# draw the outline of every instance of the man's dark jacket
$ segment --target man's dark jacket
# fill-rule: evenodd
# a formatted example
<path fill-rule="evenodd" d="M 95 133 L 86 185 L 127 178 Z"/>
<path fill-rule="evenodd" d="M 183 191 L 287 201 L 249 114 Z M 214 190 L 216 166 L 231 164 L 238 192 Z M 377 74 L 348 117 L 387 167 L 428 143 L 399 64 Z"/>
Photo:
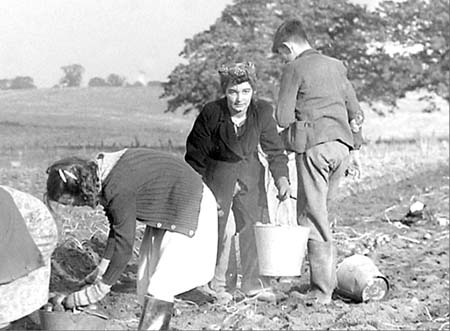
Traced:
<path fill-rule="evenodd" d="M 351 120 L 355 120 L 357 124 L 361 125 L 364 119 L 364 114 L 359 105 L 354 89 L 347 77 L 347 70 L 342 62 L 334 58 L 323 55 L 313 49 L 308 49 L 302 53 L 293 61 L 285 65 L 281 78 L 277 109 L 275 114 L 278 124 L 282 127 L 287 127 L 295 123 L 295 128 L 293 140 L 299 150 L 296 152 L 302 152 L 318 144 L 337 140 L 345 144 L 351 149 L 359 149 L 362 142 L 361 131 L 352 134 L 349 124 Z"/>

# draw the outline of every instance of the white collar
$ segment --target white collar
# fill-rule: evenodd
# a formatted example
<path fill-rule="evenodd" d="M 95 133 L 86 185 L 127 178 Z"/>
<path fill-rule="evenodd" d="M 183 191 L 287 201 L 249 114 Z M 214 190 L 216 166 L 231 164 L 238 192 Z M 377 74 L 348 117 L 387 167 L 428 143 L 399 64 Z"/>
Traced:
<path fill-rule="evenodd" d="M 235 116 L 231 116 L 231 120 L 235 125 L 239 127 L 240 126 L 244 123 L 247 118 L 247 114 L 243 115 L 245 116 L 238 116 L 240 117 Z"/>
<path fill-rule="evenodd" d="M 98 177 L 101 183 L 106 179 L 110 172 L 117 162 L 121 157 L 127 150 L 128 149 L 122 149 L 122 150 L 115 152 L 102 152 L 97 154 L 95 160 L 97 164 L 98 168 Z"/>

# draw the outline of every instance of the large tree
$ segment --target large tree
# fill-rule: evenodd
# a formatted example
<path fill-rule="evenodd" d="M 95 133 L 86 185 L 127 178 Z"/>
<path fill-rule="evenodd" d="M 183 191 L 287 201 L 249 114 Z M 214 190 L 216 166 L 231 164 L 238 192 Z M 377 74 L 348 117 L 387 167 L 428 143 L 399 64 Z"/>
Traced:
<path fill-rule="evenodd" d="M 419 89 L 425 89 L 449 100 L 449 74 L 450 58 L 449 43 L 450 39 L 449 16 L 449 0 L 407 0 L 401 2 L 385 1 L 380 5 L 379 14 L 385 23 L 387 40 L 393 43 L 404 47 L 413 49 L 413 51 L 400 57 L 397 53 L 393 58 L 394 62 L 388 67 L 395 73 L 387 76 L 386 84 L 395 88 L 398 96 L 403 96 L 404 92 Z M 402 62 L 398 66 L 396 62 Z"/>
<path fill-rule="evenodd" d="M 233 4 L 226 8 L 219 19 L 209 29 L 186 40 L 184 48 L 180 54 L 186 61 L 175 68 L 164 85 L 163 97 L 168 97 L 168 111 L 184 108 L 185 112 L 200 108 L 206 101 L 216 98 L 220 93 L 217 70 L 221 64 L 232 61 L 251 60 L 256 64 L 259 78 L 258 94 L 273 101 L 276 97 L 282 62 L 270 52 L 273 34 L 277 26 L 284 20 L 290 18 L 299 18 L 305 23 L 313 46 L 325 54 L 336 57 L 344 61 L 349 69 L 349 76 L 356 89 L 360 100 L 369 102 L 380 100 L 394 105 L 397 98 L 403 96 L 406 91 L 419 87 L 431 88 L 429 84 L 409 84 L 407 81 L 411 63 L 411 56 L 390 55 L 383 46 L 386 41 L 407 43 L 406 34 L 401 35 L 400 31 L 409 25 L 416 26 L 418 21 L 428 26 L 436 24 L 428 21 L 436 12 L 439 7 L 434 2 L 444 5 L 446 0 L 408 0 L 401 4 L 388 2 L 376 11 L 369 11 L 365 8 L 342 0 L 255 0 L 251 1 L 235 0 Z M 421 15 L 399 16 L 408 6 L 408 13 L 420 2 Z M 434 31 L 440 29 L 440 24 L 422 32 L 432 39 Z M 448 12 L 440 10 L 440 21 L 448 26 Z M 424 36 L 410 36 L 408 43 L 424 40 Z M 442 77 L 434 77 L 436 81 L 443 82 Z M 448 54 L 448 45 L 441 49 Z M 418 61 L 423 61 L 418 54 Z M 441 93 L 439 89 L 431 90 Z"/>

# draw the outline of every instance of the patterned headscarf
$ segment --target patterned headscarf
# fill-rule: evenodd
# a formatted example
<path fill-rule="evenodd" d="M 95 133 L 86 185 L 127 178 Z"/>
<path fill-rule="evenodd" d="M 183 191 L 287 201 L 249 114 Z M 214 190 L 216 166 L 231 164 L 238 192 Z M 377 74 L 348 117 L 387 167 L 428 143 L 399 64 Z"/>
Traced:
<path fill-rule="evenodd" d="M 243 63 L 235 63 L 227 65 L 223 65 L 218 71 L 220 76 L 220 85 L 224 93 L 229 84 L 239 84 L 244 82 L 248 82 L 252 86 L 253 90 L 256 90 L 256 72 L 255 65 L 251 62 L 247 62 Z"/>

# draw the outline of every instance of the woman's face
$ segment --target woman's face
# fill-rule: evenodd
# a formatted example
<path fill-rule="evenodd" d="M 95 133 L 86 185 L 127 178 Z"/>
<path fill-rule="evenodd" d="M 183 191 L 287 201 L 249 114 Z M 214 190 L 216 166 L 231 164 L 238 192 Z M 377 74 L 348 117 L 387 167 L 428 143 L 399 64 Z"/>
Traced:
<path fill-rule="evenodd" d="M 225 92 L 227 100 L 227 104 L 232 116 L 241 113 L 246 113 L 247 110 L 251 102 L 253 94 L 253 89 L 249 82 L 245 82 L 238 84 L 229 84 Z"/>
<path fill-rule="evenodd" d="M 64 205 L 75 206 L 88 206 L 94 208 L 96 208 L 95 207 L 97 203 L 93 201 L 86 196 L 81 195 L 74 195 L 66 193 L 60 196 L 57 202 Z"/>

